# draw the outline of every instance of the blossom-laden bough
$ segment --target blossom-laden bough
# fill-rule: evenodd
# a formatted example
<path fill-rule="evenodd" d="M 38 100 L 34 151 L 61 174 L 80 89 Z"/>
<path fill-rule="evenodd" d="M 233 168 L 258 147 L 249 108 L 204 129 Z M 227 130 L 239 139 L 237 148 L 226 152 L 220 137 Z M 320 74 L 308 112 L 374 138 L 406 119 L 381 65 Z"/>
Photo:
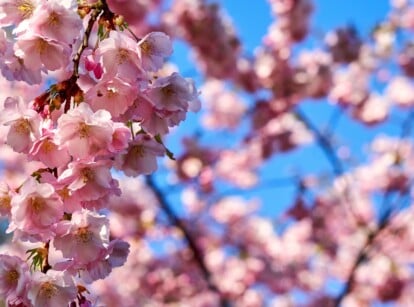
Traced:
<path fill-rule="evenodd" d="M 162 140 L 169 130 L 185 119 L 188 111 L 199 109 L 198 94 L 191 80 L 183 78 L 177 73 L 158 73 L 173 50 L 169 36 L 161 32 L 152 31 L 140 39 L 135 35 L 121 16 L 112 12 L 106 1 L 55 1 L 19 0 L 0 2 L 1 73 L 10 84 L 10 91 L 4 101 L 1 117 L 2 130 L 1 143 L 14 151 L 15 155 L 30 161 L 28 168 L 19 178 L 4 177 L 1 215 L 9 220 L 8 233 L 12 233 L 13 241 L 31 244 L 25 255 L 11 255 L 7 252 L 0 255 L 0 295 L 9 306 L 91 306 L 94 299 L 89 294 L 88 285 L 109 275 L 113 268 L 124 265 L 129 251 L 129 244 L 111 235 L 108 218 L 104 213 L 110 197 L 122 195 L 118 182 L 113 176 L 113 168 L 133 177 L 153 173 L 157 168 L 156 158 L 169 153 Z M 19 84 L 26 91 L 12 93 L 13 84 Z"/>

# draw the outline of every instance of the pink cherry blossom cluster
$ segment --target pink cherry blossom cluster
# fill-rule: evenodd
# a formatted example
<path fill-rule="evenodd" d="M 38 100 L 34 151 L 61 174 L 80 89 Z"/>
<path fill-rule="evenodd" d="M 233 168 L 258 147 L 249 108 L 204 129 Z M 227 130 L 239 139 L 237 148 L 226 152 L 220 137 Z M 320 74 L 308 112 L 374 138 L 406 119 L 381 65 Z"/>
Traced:
<path fill-rule="evenodd" d="M 218 78 L 228 78 L 237 72 L 237 60 L 240 54 L 240 43 L 231 24 L 225 21 L 220 12 L 218 5 L 200 0 L 180 0 L 173 3 L 171 10 L 165 17 L 165 21 L 170 29 L 177 29 L 172 34 L 182 37 L 191 43 L 196 53 L 197 60 L 199 60 L 203 70 L 210 76 Z M 214 41 L 214 44 L 210 43 Z"/>
<path fill-rule="evenodd" d="M 206 80 L 202 97 L 207 107 L 201 120 L 207 129 L 195 132 L 193 138 L 184 138 L 183 152 L 169 164 L 171 171 L 172 193 L 180 193 L 184 213 L 170 225 L 157 221 L 157 210 L 138 200 L 124 199 L 128 209 L 124 212 L 114 205 L 111 214 L 117 221 L 116 232 L 130 237 L 131 248 L 143 250 L 127 261 L 128 270 L 118 270 L 108 278 L 93 285 L 108 306 L 124 300 L 132 307 L 134 301 L 142 300 L 149 305 L 171 306 L 177 304 L 201 306 L 272 306 L 369 306 L 373 304 L 395 302 L 409 307 L 413 300 L 412 238 L 412 144 L 410 130 L 412 123 L 412 87 L 413 55 L 410 40 L 397 41 L 396 36 L 413 35 L 409 20 L 412 1 L 396 1 L 400 6 L 384 19 L 372 35 L 372 41 L 364 40 L 352 26 L 339 27 L 316 39 L 310 31 L 309 18 L 313 8 L 311 1 L 269 1 L 275 20 L 251 60 L 242 59 L 236 47 L 224 58 L 214 56 L 229 47 L 222 44 L 235 34 L 231 28 L 221 31 L 215 29 L 230 22 L 208 1 L 176 1 L 172 2 L 172 10 L 165 13 L 166 23 L 173 19 L 177 36 L 186 40 L 193 51 Z M 375 127 L 367 133 L 375 135 L 362 145 L 366 151 L 362 160 L 357 160 L 350 148 L 340 143 L 347 138 L 357 141 L 353 131 L 335 131 L 340 117 L 360 128 Z M 291 153 L 293 175 L 287 178 L 268 179 L 278 163 Z M 333 115 L 326 127 L 319 121 L 316 104 L 325 104 L 333 109 Z M 278 189 L 287 184 L 293 191 L 289 209 L 277 216 L 278 208 L 286 205 Z M 127 289 L 116 286 L 119 281 L 130 277 L 130 271 L 136 272 L 140 283 Z M 315 151 L 316 146 L 325 155 L 332 170 L 306 171 L 325 159 Z M 386 137 L 376 132 L 387 133 L 385 124 L 402 130 L 400 136 Z M 152 183 L 142 189 L 148 198 L 156 197 L 157 187 Z M 165 242 L 165 250 L 152 249 L 151 244 Z M 307 36 L 312 36 L 312 44 L 300 45 Z M 302 153 L 307 151 L 312 158 L 301 161 Z M 161 206 L 170 199 L 160 197 L 156 202 Z M 232 70 L 219 71 L 232 61 Z M 220 133 L 232 135 L 219 142 Z M 245 74 L 240 73 L 240 62 L 244 62 Z M 322 44 L 314 49 L 307 49 L 316 42 Z M 209 44 L 213 32 L 216 44 Z M 302 105 L 306 105 L 308 112 L 301 111 Z M 121 223 L 128 215 L 128 223 Z M 198 271 L 193 265 L 198 262 Z"/>
<path fill-rule="evenodd" d="M 414 94 L 413 0 L 391 0 L 392 10 L 374 27 L 368 40 L 356 27 L 342 25 L 323 33 L 310 23 L 311 13 L 319 8 L 310 0 L 267 0 L 272 20 L 257 49 L 246 51 L 230 18 L 219 5 L 209 0 L 78 0 L 15 0 L 0 2 L 0 102 L 0 156 L 3 180 L 0 184 L 0 217 L 6 218 L 10 242 L 0 245 L 0 302 L 12 306 L 118 306 L 327 307 L 364 307 L 384 303 L 411 306 L 414 300 L 413 263 L 414 238 L 413 205 L 414 160 L 412 135 Z M 205 110 L 181 131 L 171 133 L 189 112 L 201 109 L 195 85 L 163 63 L 171 55 L 173 38 L 188 46 L 204 83 L 201 89 Z M 156 176 L 157 158 L 172 154 L 165 145 L 168 138 L 179 138 L 183 145 Z"/>
<path fill-rule="evenodd" d="M 17 0 L 0 2 L 0 67 L 3 77 L 11 84 L 40 84 L 44 91 L 5 97 L 0 120 L 2 127 L 1 146 L 11 148 L 15 154 L 34 165 L 30 172 L 25 172 L 21 178 L 8 178 L 2 183 L 0 215 L 9 219 L 8 233 L 13 233 L 13 242 L 26 242 L 35 246 L 27 251 L 27 262 L 20 255 L 0 254 L 0 296 L 10 306 L 91 306 L 87 285 L 108 275 L 115 267 L 123 266 L 129 251 L 129 244 L 112 236 L 108 218 L 101 209 L 107 208 L 109 199 L 122 193 L 111 169 L 116 169 L 131 177 L 150 174 L 157 170 L 157 158 L 169 153 L 163 143 L 163 136 L 185 119 L 188 111 L 197 111 L 200 107 L 194 83 L 175 72 L 170 74 L 157 74 L 172 51 L 172 44 L 168 36 L 161 32 L 151 32 L 139 39 L 125 22 L 123 16 L 114 13 L 107 1 L 63 1 Z"/>

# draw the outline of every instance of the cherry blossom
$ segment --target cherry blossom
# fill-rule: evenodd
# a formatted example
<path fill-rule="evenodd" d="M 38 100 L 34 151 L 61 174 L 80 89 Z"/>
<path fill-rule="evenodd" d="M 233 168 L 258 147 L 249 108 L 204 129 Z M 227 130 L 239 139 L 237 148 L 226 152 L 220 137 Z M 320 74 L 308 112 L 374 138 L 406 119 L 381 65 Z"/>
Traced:
<path fill-rule="evenodd" d="M 204 0 L 143 1 L 107 0 L 17 0 L 0 2 L 0 176 L 0 255 L 0 305 L 15 306 L 225 306 L 248 307 L 273 306 L 366 306 L 381 304 L 410 306 L 414 300 L 413 265 L 414 236 L 412 199 L 413 163 L 412 121 L 414 61 L 414 49 L 412 41 L 414 7 L 411 0 L 392 0 L 388 13 L 371 25 L 368 17 L 362 27 L 342 23 L 335 15 L 335 28 L 320 27 L 319 13 L 324 4 L 309 0 L 268 0 L 268 26 L 253 42 L 243 40 L 247 34 L 222 4 Z M 187 68 L 171 64 L 176 46 L 180 57 L 188 53 Z M 250 5 L 247 17 L 257 22 L 256 5 Z"/>
<path fill-rule="evenodd" d="M 149 71 L 156 71 L 162 67 L 165 58 L 166 58 L 172 54 L 172 46 L 169 37 L 165 34 L 161 32 L 152 32 L 147 35 L 139 41 L 138 46 L 138 52 L 140 56 L 141 64 L 143 69 Z"/>
<path fill-rule="evenodd" d="M 99 54 L 102 58 L 103 66 L 106 70 L 106 73 L 112 76 L 118 74 L 124 78 L 131 81 L 135 81 L 139 78 L 142 78 L 141 73 L 142 72 L 138 54 L 137 42 L 132 38 L 121 32 L 121 33 L 112 31 L 108 39 L 104 40 L 100 45 L 98 51 Z"/>
<path fill-rule="evenodd" d="M 73 281 L 69 275 L 59 272 L 50 270 L 45 274 L 40 272 L 36 272 L 33 274 L 31 287 L 29 291 L 28 296 L 33 306 L 64 306 L 68 304 L 76 298 L 77 289 Z"/>
<path fill-rule="evenodd" d="M 38 5 L 38 1 L 34 0 L 33 1 L 29 0 L 19 0 L 15 1 L 3 1 L 0 5 L 0 13 L 1 11 L 0 20 L 1 26 L 5 26 L 11 24 L 17 24 L 23 20 L 31 17 L 35 9 Z"/>
<path fill-rule="evenodd" d="M 63 203 L 53 186 L 47 183 L 39 183 L 33 178 L 29 178 L 22 186 L 17 194 L 12 197 L 11 204 L 11 222 L 8 229 L 9 232 L 17 230 L 22 238 L 33 239 L 37 239 L 43 241 L 50 239 L 54 234 L 54 227 L 58 221 L 63 217 Z"/>
<path fill-rule="evenodd" d="M 82 23 L 74 8 L 72 8 L 74 1 L 68 1 L 64 2 L 60 1 L 49 1 L 45 2 L 41 1 L 31 17 L 28 21 L 29 23 L 28 27 L 33 29 L 36 32 L 45 37 L 71 45 L 80 34 L 81 26 Z M 16 30 L 17 32 L 24 31 L 22 28 L 27 25 L 23 22 Z M 67 7 L 68 3 L 70 7 Z"/>
<path fill-rule="evenodd" d="M 60 148 L 65 147 L 71 155 L 72 155 L 76 158 L 87 158 L 105 149 L 111 141 L 113 128 L 112 127 L 111 115 L 108 111 L 101 109 L 96 112 L 92 111 L 89 105 L 85 103 L 81 103 L 78 107 L 61 116 L 58 121 L 56 137 L 56 141 Z"/>
<path fill-rule="evenodd" d="M 85 210 L 74 212 L 69 225 L 64 225 L 60 226 L 59 232 L 63 232 L 54 239 L 53 243 L 56 249 L 62 251 L 63 257 L 71 259 L 80 267 L 96 260 L 100 253 L 105 250 L 108 243 L 108 221 L 104 216 L 100 216 L 92 212 Z M 61 228 L 67 228 L 66 232 Z"/>
<path fill-rule="evenodd" d="M 115 168 L 122 170 L 128 176 L 137 176 L 141 174 L 149 174 L 153 172 L 157 169 L 157 164 L 156 157 L 164 155 L 165 151 L 162 145 L 158 143 L 154 140 L 144 135 L 137 135 L 134 140 L 130 145 L 125 154 L 118 155 L 115 161 Z"/>
<path fill-rule="evenodd" d="M 8 97 L 5 102 L 5 111 L 2 116 L 2 124 L 10 127 L 7 137 L 7 144 L 11 146 L 16 152 L 28 152 L 34 141 L 40 132 L 39 125 L 40 127 L 40 116 L 35 111 L 31 109 L 20 99 Z"/>
<path fill-rule="evenodd" d="M 31 279 L 30 278 L 29 269 L 27 263 L 23 261 L 23 260 L 16 256 L 0 255 L 1 262 L 0 267 L 0 293 L 2 297 L 6 298 L 9 305 L 27 304 L 26 294 L 29 289 Z"/>
<path fill-rule="evenodd" d="M 16 45 L 17 49 L 14 54 L 24 61 L 26 67 L 32 70 L 37 70 L 44 67 L 45 68 L 52 71 L 65 67 L 69 62 L 67 57 L 70 53 L 70 49 L 56 41 L 40 36 L 35 35 L 31 33 L 26 33 L 19 37 L 19 41 Z"/>

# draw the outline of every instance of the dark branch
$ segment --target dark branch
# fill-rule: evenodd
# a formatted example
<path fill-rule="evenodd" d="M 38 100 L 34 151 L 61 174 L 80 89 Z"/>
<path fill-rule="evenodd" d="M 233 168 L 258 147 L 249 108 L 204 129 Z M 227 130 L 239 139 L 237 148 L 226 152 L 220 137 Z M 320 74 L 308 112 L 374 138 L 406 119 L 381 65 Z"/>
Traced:
<path fill-rule="evenodd" d="M 346 282 L 343 290 L 340 294 L 335 300 L 334 306 L 339 307 L 346 295 L 348 295 L 352 289 L 355 280 L 355 276 L 358 268 L 367 258 L 369 250 L 372 245 L 374 241 L 385 227 L 387 226 L 390 219 L 389 218 L 391 215 L 391 211 L 388 211 L 386 215 L 382 220 L 380 224 L 376 230 L 370 232 L 364 245 L 360 250 L 352 267 L 350 273 Z"/>
<path fill-rule="evenodd" d="M 202 252 L 189 232 L 185 224 L 173 211 L 164 195 L 152 177 L 153 176 L 146 176 L 146 184 L 151 188 L 155 195 L 158 201 L 161 208 L 166 214 L 173 225 L 180 229 L 188 246 L 193 253 L 193 257 L 208 284 L 208 286 L 212 291 L 216 292 L 220 299 L 220 303 L 222 307 L 230 306 L 212 280 L 212 276 L 205 264 Z"/>
<path fill-rule="evenodd" d="M 47 273 L 48 270 L 52 268 L 48 261 L 49 252 L 50 242 L 49 240 L 48 242 L 46 242 L 45 246 L 42 250 L 44 254 L 42 255 L 43 261 L 41 270 L 43 273 Z"/>
<path fill-rule="evenodd" d="M 334 306 L 339 307 L 346 295 L 348 295 L 352 289 L 354 282 L 356 273 L 358 268 L 367 257 L 370 248 L 375 239 L 388 224 L 392 217 L 393 211 L 393 207 L 389 200 L 390 193 L 388 191 L 384 196 L 383 201 L 382 208 L 385 208 L 385 213 L 380 219 L 378 228 L 374 231 L 369 234 L 365 243 L 358 254 L 354 263 L 343 290 L 340 295 L 336 298 Z M 401 126 L 400 140 L 408 136 L 411 132 L 412 126 L 412 122 L 414 118 L 414 113 L 412 110 L 404 121 Z M 398 203 L 403 196 L 404 195 L 400 193 L 399 198 L 396 202 Z"/>
<path fill-rule="evenodd" d="M 73 75 L 72 73 L 73 78 L 78 79 L 79 77 L 79 67 L 81 56 L 84 50 L 88 47 L 89 43 L 89 38 L 91 34 L 94 25 L 97 20 L 98 16 L 101 14 L 102 10 L 98 8 L 97 8 L 92 11 L 92 12 L 86 29 L 83 37 L 82 42 L 78 49 L 76 54 L 73 59 Z"/>
<path fill-rule="evenodd" d="M 294 113 L 305 125 L 313 134 L 315 137 L 317 142 L 325 154 L 327 158 L 330 162 L 332 166 L 334 172 L 338 177 L 344 173 L 344 168 L 341 161 L 337 155 L 334 148 L 333 148 L 329 139 L 323 134 L 319 130 L 307 117 L 307 116 L 298 109 Z"/>
<path fill-rule="evenodd" d="M 342 163 L 330 141 L 327 136 L 318 129 L 307 117 L 307 116 L 298 109 L 294 113 L 305 125 L 312 133 L 316 139 L 316 142 L 324 153 L 326 157 L 330 163 L 334 173 L 336 176 L 340 176 L 344 174 L 345 169 Z M 358 225 L 364 225 L 363 221 L 356 211 L 355 212 L 352 206 L 345 206 L 346 211 L 347 210 Z M 348 177 L 343 177 L 347 182 L 344 194 L 349 203 L 352 203 L 352 200 L 349 187 L 351 183 L 350 183 Z"/>

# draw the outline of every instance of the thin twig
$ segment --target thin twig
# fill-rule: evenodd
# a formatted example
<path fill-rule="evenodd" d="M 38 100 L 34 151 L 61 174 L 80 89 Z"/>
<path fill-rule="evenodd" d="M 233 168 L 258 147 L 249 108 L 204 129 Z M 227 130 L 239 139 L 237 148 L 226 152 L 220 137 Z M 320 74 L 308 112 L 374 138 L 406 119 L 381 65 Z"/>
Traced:
<path fill-rule="evenodd" d="M 227 302 L 224 298 L 220 291 L 214 283 L 212 279 L 212 276 L 205 263 L 202 252 L 189 232 L 186 226 L 182 220 L 174 213 L 163 193 L 157 185 L 154 179 L 150 176 L 146 176 L 146 184 L 151 188 L 155 195 L 158 201 L 161 208 L 165 212 L 172 224 L 181 230 L 188 246 L 191 250 L 195 261 L 199 267 L 206 281 L 207 281 L 208 287 L 218 295 L 220 299 L 220 305 L 223 307 L 227 307 L 231 305 Z"/>
<path fill-rule="evenodd" d="M 136 35 L 129 27 L 128 25 L 126 28 L 129 33 L 133 36 L 137 43 L 141 41 L 141 40 L 142 39 L 137 36 Z"/>
<path fill-rule="evenodd" d="M 316 139 L 316 142 L 324 153 L 327 159 L 330 163 L 334 173 L 338 177 L 343 175 L 345 173 L 345 169 L 341 161 L 327 136 L 320 131 L 310 120 L 307 116 L 298 109 L 294 113 L 305 125 L 313 134 Z M 345 206 L 345 208 L 349 213 L 358 225 L 363 224 L 360 216 L 354 210 L 353 205 L 349 206 Z M 344 189 L 345 200 L 349 201 L 349 203 L 352 203 L 351 195 L 349 178 L 346 176 L 344 176 L 345 184 L 345 191 Z"/>
<path fill-rule="evenodd" d="M 370 234 L 367 240 L 364 245 L 361 249 L 356 258 L 356 260 L 353 265 L 347 281 L 342 292 L 340 294 L 335 300 L 334 306 L 339 307 L 342 302 L 342 301 L 346 295 L 350 292 L 352 287 L 354 283 L 355 276 L 357 269 L 361 263 L 365 260 L 366 256 L 367 250 L 375 238 L 377 236 L 374 234 Z"/>
<path fill-rule="evenodd" d="M 48 270 L 52 269 L 51 265 L 49 264 L 48 259 L 50 245 L 50 241 L 47 241 L 43 249 L 44 253 L 43 257 L 43 261 L 41 270 L 43 273 L 47 273 Z"/>
<path fill-rule="evenodd" d="M 88 25 L 84 33 L 84 34 L 81 45 L 79 47 L 73 59 L 73 72 L 72 77 L 78 79 L 79 77 L 79 67 L 81 56 L 84 50 L 88 47 L 89 43 L 89 38 L 91 34 L 94 25 L 99 16 L 102 12 L 102 9 L 95 8 L 93 11 L 88 22 Z"/>
<path fill-rule="evenodd" d="M 338 125 L 339 122 L 341 117 L 344 113 L 342 108 L 340 107 L 336 107 L 332 112 L 327 124 L 324 130 L 324 134 L 329 136 L 330 135 L 332 134 Z"/>
<path fill-rule="evenodd" d="M 367 237 L 366 241 L 363 247 L 361 248 L 351 269 L 351 271 L 346 282 L 343 290 L 340 294 L 335 300 L 334 306 L 339 307 L 345 297 L 345 296 L 349 294 L 355 281 L 355 277 L 357 270 L 362 263 L 366 260 L 369 250 L 371 246 L 374 241 L 378 236 L 385 228 L 390 220 L 389 218 L 391 215 L 391 210 L 388 210 L 377 229 L 369 233 Z"/>
<path fill-rule="evenodd" d="M 353 265 L 350 273 L 346 282 L 343 290 L 340 294 L 335 300 L 334 307 L 339 307 L 344 299 L 350 292 L 354 283 L 357 270 L 362 263 L 366 258 L 368 254 L 370 248 L 375 240 L 381 232 L 388 224 L 392 218 L 393 214 L 393 210 L 394 206 L 389 201 L 390 192 L 388 192 L 384 196 L 382 206 L 380 207 L 385 209 L 384 215 L 380 218 L 379 225 L 375 231 L 371 232 L 368 236 L 364 245 L 359 252 Z M 414 112 L 411 111 L 401 126 L 400 141 L 411 133 L 412 126 L 412 122 L 414 118 Z M 398 204 L 404 195 L 400 194 L 396 202 Z"/>
<path fill-rule="evenodd" d="M 339 176 L 344 173 L 344 168 L 342 164 L 330 142 L 325 135 L 321 133 L 317 127 L 307 118 L 308 117 L 297 108 L 294 113 L 306 126 L 313 134 L 315 137 L 317 142 L 320 146 L 323 151 L 330 162 L 334 171 L 335 175 Z"/>

